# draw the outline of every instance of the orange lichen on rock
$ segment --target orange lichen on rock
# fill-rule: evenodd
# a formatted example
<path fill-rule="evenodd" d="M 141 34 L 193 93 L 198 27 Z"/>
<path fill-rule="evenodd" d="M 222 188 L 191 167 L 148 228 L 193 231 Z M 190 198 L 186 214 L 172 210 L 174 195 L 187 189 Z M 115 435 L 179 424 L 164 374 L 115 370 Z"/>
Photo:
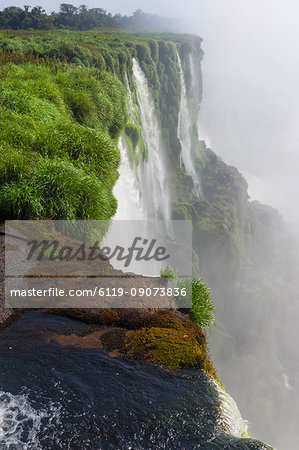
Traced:
<path fill-rule="evenodd" d="M 101 337 L 104 331 L 99 331 L 97 332 L 91 333 L 85 336 L 79 336 L 74 334 L 68 335 L 63 335 L 55 334 L 47 338 L 48 342 L 55 341 L 64 346 L 77 346 L 83 348 L 103 348 L 103 345 L 101 341 Z"/>
<path fill-rule="evenodd" d="M 198 323 L 193 320 L 187 315 L 175 310 L 123 309 L 124 310 L 96 309 L 90 310 L 86 309 L 60 310 L 47 310 L 47 312 L 66 316 L 89 324 L 106 327 L 100 331 L 93 332 L 83 337 L 73 335 L 69 336 L 54 335 L 50 337 L 63 345 L 78 345 L 82 347 L 94 347 L 103 348 L 111 357 L 126 356 L 151 362 L 159 365 L 166 369 L 192 368 L 201 369 L 208 373 L 211 377 L 217 378 L 215 371 L 208 352 L 206 335 Z"/>

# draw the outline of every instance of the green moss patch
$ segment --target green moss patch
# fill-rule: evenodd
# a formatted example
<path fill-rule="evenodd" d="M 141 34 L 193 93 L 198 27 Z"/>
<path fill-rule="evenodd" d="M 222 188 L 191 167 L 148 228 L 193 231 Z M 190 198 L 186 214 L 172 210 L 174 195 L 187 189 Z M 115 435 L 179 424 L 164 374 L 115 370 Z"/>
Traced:
<path fill-rule="evenodd" d="M 178 369 L 183 367 L 198 368 L 205 370 L 210 375 L 217 378 L 207 350 L 206 337 L 198 324 L 184 316 L 169 312 L 155 313 L 151 320 L 151 326 L 145 327 L 135 330 L 128 331 L 126 335 L 126 346 L 128 354 L 136 358 L 145 360 L 153 363 L 158 364 L 167 369 Z"/>

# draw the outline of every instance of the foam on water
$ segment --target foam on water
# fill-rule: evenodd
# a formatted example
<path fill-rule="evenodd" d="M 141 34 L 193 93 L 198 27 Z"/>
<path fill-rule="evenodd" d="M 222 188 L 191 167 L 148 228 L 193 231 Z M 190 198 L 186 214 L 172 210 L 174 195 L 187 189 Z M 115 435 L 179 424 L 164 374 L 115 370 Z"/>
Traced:
<path fill-rule="evenodd" d="M 25 450 L 30 449 L 34 450 L 41 448 L 38 436 L 45 424 L 50 422 L 59 421 L 59 408 L 50 405 L 47 410 L 43 409 L 35 410 L 28 399 L 27 395 L 14 395 L 8 392 L 0 391 L 0 448 L 3 449 Z"/>

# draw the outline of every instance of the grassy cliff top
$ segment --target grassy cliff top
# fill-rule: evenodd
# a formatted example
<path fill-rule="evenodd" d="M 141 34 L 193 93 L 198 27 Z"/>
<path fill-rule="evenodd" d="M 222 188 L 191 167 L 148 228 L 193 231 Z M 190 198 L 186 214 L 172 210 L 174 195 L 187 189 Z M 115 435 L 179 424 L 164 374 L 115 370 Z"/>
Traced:
<path fill-rule="evenodd" d="M 196 35 L 168 33 L 131 33 L 126 30 L 106 28 L 100 28 L 87 31 L 53 30 L 0 30 L 0 47 L 1 53 L 11 53 L 18 57 L 31 55 L 37 58 L 53 58 L 84 65 L 96 67 L 100 69 L 105 69 L 105 62 L 108 69 L 116 70 L 118 65 L 117 62 L 120 56 L 127 57 L 137 56 L 138 49 L 143 46 L 148 47 L 150 54 L 154 60 L 157 60 L 156 46 L 159 41 L 174 43 L 183 50 L 189 50 L 193 47 L 199 50 L 201 43 L 201 38 Z M 113 58 L 114 56 L 115 61 L 106 61 L 107 52 Z M 100 54 L 102 57 L 105 61 L 100 58 Z"/>
<path fill-rule="evenodd" d="M 152 90 L 161 120 L 161 129 L 176 131 L 180 96 L 180 85 L 177 52 L 181 54 L 182 61 L 188 67 L 188 56 L 191 52 L 201 57 L 200 38 L 189 35 L 165 34 L 130 34 L 126 30 L 101 29 L 83 32 L 58 30 L 45 31 L 29 30 L 0 30 L 0 153 L 1 157 L 0 172 L 0 218 L 5 219 L 47 218 L 52 219 L 110 219 L 114 214 L 117 206 L 112 190 L 118 176 L 119 154 L 116 142 L 128 123 L 125 85 L 126 76 L 132 86 L 132 59 L 136 58 L 146 75 L 149 85 Z M 169 132 L 170 136 L 177 136 L 174 132 Z M 178 144 L 170 142 L 169 147 Z"/>

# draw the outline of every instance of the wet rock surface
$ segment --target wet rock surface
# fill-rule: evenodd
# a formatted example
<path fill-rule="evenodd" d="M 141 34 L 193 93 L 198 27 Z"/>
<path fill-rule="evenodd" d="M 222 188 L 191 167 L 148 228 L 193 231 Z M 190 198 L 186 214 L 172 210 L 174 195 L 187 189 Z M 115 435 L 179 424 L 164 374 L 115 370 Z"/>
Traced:
<path fill-rule="evenodd" d="M 20 310 L 16 310 L 9 308 L 5 308 L 5 243 L 4 224 L 1 224 L 0 227 L 0 331 L 10 325 L 16 320 L 23 315 L 24 311 Z"/>

